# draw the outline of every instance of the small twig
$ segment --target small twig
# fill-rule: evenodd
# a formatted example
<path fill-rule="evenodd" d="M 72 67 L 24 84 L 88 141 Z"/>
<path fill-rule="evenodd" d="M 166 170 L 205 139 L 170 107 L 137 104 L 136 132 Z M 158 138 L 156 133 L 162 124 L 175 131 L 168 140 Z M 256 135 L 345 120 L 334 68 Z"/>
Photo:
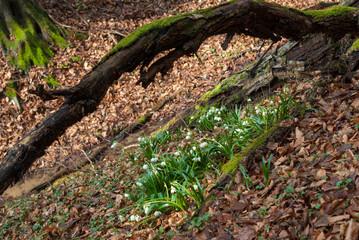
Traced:
<path fill-rule="evenodd" d="M 266 55 L 273 46 L 275 43 L 273 40 L 271 44 L 269 47 L 263 54 L 256 63 L 250 71 L 249 69 L 249 76 L 253 78 L 255 74 L 255 72 L 259 66 L 262 62 L 264 58 L 265 55 L 266 57 Z"/>
<path fill-rule="evenodd" d="M 116 44 L 119 42 L 111 35 L 113 34 L 108 33 L 107 34 L 115 43 Z"/>
<path fill-rule="evenodd" d="M 67 4 L 60 4 L 68 8 L 76 14 L 80 19 L 82 21 L 88 26 L 89 26 L 88 22 L 86 22 L 76 10 L 71 6 Z"/>
<path fill-rule="evenodd" d="M 286 213 L 290 208 L 291 210 L 292 205 L 293 207 L 294 202 L 297 202 L 298 196 L 295 197 L 295 198 L 285 211 L 282 212 L 276 216 L 276 218 L 270 221 L 269 220 L 269 224 L 271 224 L 278 220 L 280 216 L 281 216 Z"/>
<path fill-rule="evenodd" d="M 259 56 L 263 47 L 266 43 L 266 41 L 264 40 L 261 45 L 259 50 L 257 56 Z"/>
<path fill-rule="evenodd" d="M 97 171 L 96 173 L 95 167 L 92 160 L 90 159 L 84 150 L 81 150 L 81 151 L 90 163 L 94 173 L 95 173 L 96 176 L 98 176 Z"/>
<path fill-rule="evenodd" d="M 129 34 L 126 35 L 116 31 L 108 31 L 109 34 L 113 34 L 118 35 L 124 38 Z"/>

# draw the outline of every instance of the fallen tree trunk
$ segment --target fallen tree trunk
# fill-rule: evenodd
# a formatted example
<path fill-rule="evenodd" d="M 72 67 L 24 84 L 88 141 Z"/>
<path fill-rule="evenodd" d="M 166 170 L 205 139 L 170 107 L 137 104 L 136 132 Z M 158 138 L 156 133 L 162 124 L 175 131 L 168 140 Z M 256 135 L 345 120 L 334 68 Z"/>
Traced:
<path fill-rule="evenodd" d="M 330 37 L 336 41 L 346 34 L 358 35 L 359 31 L 358 15 L 359 11 L 357 8 L 335 6 L 325 10 L 305 12 L 280 6 L 275 4 L 257 1 L 244 0 L 242 1 L 234 1 L 212 8 L 159 20 L 142 27 L 121 41 L 112 51 L 108 53 L 92 71 L 84 77 L 78 85 L 65 89 L 45 90 L 43 86 L 39 85 L 36 90 L 31 91 L 44 100 L 49 100 L 64 96 L 66 101 L 59 109 L 38 126 L 27 133 L 15 146 L 10 149 L 0 167 L 0 194 L 11 184 L 19 180 L 22 175 L 32 164 L 35 160 L 43 155 L 46 148 L 51 145 L 53 141 L 63 134 L 67 128 L 81 120 L 85 116 L 95 111 L 108 89 L 123 73 L 133 71 L 136 67 L 141 66 L 141 78 L 137 81 L 146 87 L 154 80 L 157 73 L 166 74 L 172 66 L 173 62 L 182 56 L 191 54 L 196 52 L 203 41 L 213 35 L 227 33 L 229 41 L 232 35 L 242 33 L 253 36 L 277 41 L 284 37 L 292 39 L 299 39 L 310 33 L 325 33 L 325 38 Z M 171 51 L 165 56 L 151 64 L 156 55 L 166 50 Z"/>

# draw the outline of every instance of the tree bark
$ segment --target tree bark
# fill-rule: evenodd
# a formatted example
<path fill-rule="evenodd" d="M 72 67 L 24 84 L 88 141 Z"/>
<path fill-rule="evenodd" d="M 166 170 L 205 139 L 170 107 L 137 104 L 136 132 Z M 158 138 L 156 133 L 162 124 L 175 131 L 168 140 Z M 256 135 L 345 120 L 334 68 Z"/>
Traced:
<path fill-rule="evenodd" d="M 153 22 L 140 28 L 124 39 L 109 53 L 83 78 L 79 84 L 71 88 L 47 90 L 40 85 L 33 92 L 45 100 L 55 99 L 59 97 L 65 97 L 66 101 L 59 109 L 38 126 L 27 133 L 15 146 L 10 149 L 0 167 L 0 194 L 11 184 L 19 180 L 22 175 L 55 139 L 63 134 L 67 128 L 79 121 L 85 116 L 95 111 L 110 86 L 125 72 L 132 72 L 137 66 L 141 66 L 141 76 L 138 82 L 145 87 L 153 81 L 157 72 L 164 74 L 172 67 L 172 63 L 183 55 L 195 53 L 203 41 L 210 36 L 226 33 L 230 35 L 242 33 L 257 37 L 278 41 L 283 37 L 298 40 L 311 33 L 321 33 L 322 39 L 332 38 L 334 43 L 347 34 L 351 34 L 356 37 L 359 33 L 358 16 L 359 10 L 355 8 L 337 7 L 325 11 L 303 12 L 293 9 L 289 9 L 275 4 L 257 1 L 243 0 L 241 1 L 233 1 L 216 7 Z M 254 92 L 266 81 L 259 81 L 257 85 L 248 83 L 255 73 L 245 80 L 248 81 L 234 84 L 233 88 L 223 87 L 224 92 L 241 89 L 246 86 L 248 91 Z M 264 62 L 270 65 L 262 65 L 254 72 L 261 72 L 267 74 L 263 67 L 271 69 L 274 79 L 284 72 L 274 66 L 277 59 L 269 58 Z M 156 55 L 167 50 L 171 50 L 169 54 L 149 65 Z M 294 50 L 301 47 L 293 45 L 290 49 Z M 216 99 L 215 94 L 210 99 Z"/>
<path fill-rule="evenodd" d="M 33 65 L 46 65 L 54 54 L 47 45 L 49 43 L 56 43 L 63 47 L 67 44 L 63 38 L 62 38 L 60 29 L 56 27 L 45 11 L 35 2 L 32 0 L 0 0 L 0 45 L 2 50 L 9 60 L 11 64 L 22 70 L 27 70 Z"/>

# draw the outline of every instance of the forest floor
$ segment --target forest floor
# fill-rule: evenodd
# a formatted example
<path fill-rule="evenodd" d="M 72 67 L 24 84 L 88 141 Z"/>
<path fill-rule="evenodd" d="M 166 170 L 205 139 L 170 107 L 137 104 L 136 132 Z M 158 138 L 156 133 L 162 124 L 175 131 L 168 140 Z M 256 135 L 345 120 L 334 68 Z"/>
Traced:
<path fill-rule="evenodd" d="M 93 164 L 43 191 L 21 199 L 0 203 L 0 238 L 11 239 L 49 238 L 110 239 L 154 239 L 158 238 L 189 239 L 357 239 L 359 229 L 358 218 L 359 214 L 358 197 L 359 182 L 358 173 L 359 125 L 358 74 L 348 83 L 341 83 L 333 79 L 327 79 L 329 83 L 325 89 L 318 88 L 313 98 L 306 102 L 309 107 L 302 118 L 285 119 L 280 125 L 292 129 L 279 141 L 273 141 L 266 144 L 267 151 L 263 157 L 272 161 L 270 180 L 264 185 L 260 162 L 254 164 L 250 173 L 253 187 L 246 187 L 240 171 L 227 189 L 215 192 L 213 197 L 203 205 L 204 213 L 190 220 L 196 211 L 194 202 L 184 211 L 164 211 L 158 216 L 143 214 L 126 195 L 135 190 L 138 177 L 146 171 L 142 168 L 148 161 L 141 157 L 137 163 L 130 157 L 137 153 L 114 146 L 113 150 L 100 163 Z M 0 75 L 4 80 L 0 86 L 0 91 L 6 88 L 4 83 L 10 79 L 18 81 L 18 91 L 24 111 L 21 115 L 14 106 L 1 94 L 0 160 L 4 157 L 7 150 L 14 144 L 30 129 L 43 120 L 61 104 L 61 100 L 46 103 L 27 93 L 28 89 L 45 82 L 45 78 L 51 75 L 64 86 L 73 86 L 119 41 L 119 33 L 127 35 L 137 27 L 164 17 L 216 5 L 224 1 L 129 1 L 107 1 L 46 1 L 41 4 L 57 22 L 89 33 L 89 38 L 80 40 L 70 35 L 67 40 L 71 47 L 56 50 L 56 56 L 49 67 L 34 67 L 25 75 L 12 69 L 2 56 Z M 176 62 L 173 71 L 163 78 L 159 78 L 146 89 L 135 85 L 138 78 L 138 71 L 124 76 L 110 89 L 98 110 L 72 127 L 54 144 L 47 150 L 47 154 L 36 162 L 33 169 L 50 169 L 61 164 L 67 157 L 76 158 L 79 154 L 102 142 L 109 141 L 117 129 L 122 129 L 147 113 L 157 104 L 175 92 L 176 98 L 155 114 L 148 125 L 161 124 L 192 104 L 221 80 L 230 76 L 255 59 L 263 41 L 245 36 L 236 36 L 225 52 L 220 48 L 225 36 L 209 38 L 201 47 L 199 53 L 200 61 L 194 57 L 185 57 Z M 184 129 L 175 142 L 169 144 L 167 151 L 175 153 L 176 149 L 182 149 L 195 142 L 202 143 L 210 137 L 201 131 Z M 303 100 L 319 79 L 314 77 L 301 82 L 288 82 L 285 87 L 272 90 L 276 92 L 286 92 L 298 100 Z M 218 174 L 214 170 L 200 180 L 206 195 L 218 179 Z M 277 3 L 302 9 L 315 5 L 315 1 L 277 1 Z M 252 104 L 267 107 L 270 101 L 261 98 L 252 100 Z M 185 135 L 189 130 L 194 132 L 189 143 Z M 226 158 L 216 160 L 218 164 Z M 141 219 L 130 218 L 138 215 Z M 187 228 L 182 226 L 188 221 Z"/>

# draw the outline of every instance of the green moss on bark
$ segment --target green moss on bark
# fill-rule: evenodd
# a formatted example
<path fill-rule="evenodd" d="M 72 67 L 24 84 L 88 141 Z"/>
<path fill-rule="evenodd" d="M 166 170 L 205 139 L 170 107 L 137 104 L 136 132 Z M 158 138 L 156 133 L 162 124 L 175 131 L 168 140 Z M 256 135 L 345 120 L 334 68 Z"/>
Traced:
<path fill-rule="evenodd" d="M 357 40 L 353 42 L 352 47 L 351 45 L 350 50 L 355 50 L 359 48 L 359 39 L 357 39 Z"/>
<path fill-rule="evenodd" d="M 21 8 L 15 10 L 22 14 L 12 16 L 12 18 L 0 19 L 0 46 L 12 65 L 22 70 L 28 70 L 32 65 L 43 66 L 50 62 L 50 58 L 55 55 L 48 45 L 53 43 L 57 44 L 62 48 L 66 47 L 66 42 L 62 36 L 61 31 L 56 27 L 43 9 L 37 4 L 32 1 L 26 1 L 20 6 L 17 7 Z M 10 13 L 16 11 L 13 9 L 2 10 Z"/>
<path fill-rule="evenodd" d="M 150 33 L 163 31 L 167 28 L 171 26 L 176 22 L 188 17 L 196 19 L 207 19 L 213 15 L 213 10 L 221 6 L 221 5 L 209 8 L 192 12 L 186 13 L 157 20 L 145 25 L 138 28 L 133 32 L 119 42 L 111 51 L 106 54 L 96 66 L 98 66 L 120 50 L 129 47 L 133 44 L 140 38 Z M 190 35 L 194 33 L 204 25 L 204 21 L 199 21 L 194 26 L 192 21 L 187 24 L 183 26 L 184 32 L 185 34 Z"/>
<path fill-rule="evenodd" d="M 271 136 L 276 129 L 276 127 L 272 127 L 265 132 L 260 136 L 256 138 L 253 142 L 246 147 L 240 152 L 234 155 L 232 159 L 227 162 L 222 168 L 222 173 L 229 175 L 232 175 L 236 173 L 238 169 L 241 162 L 245 161 L 245 160 L 254 149 L 256 149 L 266 143 L 267 139 Z"/>
<path fill-rule="evenodd" d="M 358 11 L 358 8 L 343 6 L 333 6 L 322 10 L 304 11 L 301 12 L 317 20 L 321 21 L 327 18 L 334 17 L 338 17 L 347 15 L 349 13 L 356 11 Z"/>

